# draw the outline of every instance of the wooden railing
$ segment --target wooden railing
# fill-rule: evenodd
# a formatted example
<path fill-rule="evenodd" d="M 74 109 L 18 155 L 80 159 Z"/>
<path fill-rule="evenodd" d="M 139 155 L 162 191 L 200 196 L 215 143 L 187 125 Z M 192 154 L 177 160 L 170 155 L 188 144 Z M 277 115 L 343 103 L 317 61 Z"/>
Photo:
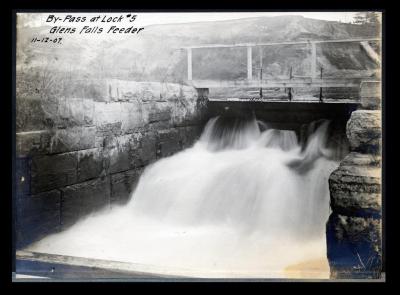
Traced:
<path fill-rule="evenodd" d="M 308 41 L 283 42 L 259 43 L 223 44 L 212 44 L 183 47 L 187 52 L 187 83 L 197 88 L 230 87 L 242 87 L 247 88 L 258 87 L 262 88 L 275 87 L 291 88 L 296 87 L 356 87 L 360 85 L 361 81 L 367 81 L 368 77 L 362 78 L 349 77 L 345 78 L 322 78 L 317 69 L 317 45 L 327 43 L 351 43 L 358 42 L 365 51 L 367 55 L 377 63 L 380 63 L 380 57 L 372 48 L 368 42 L 381 42 L 380 38 L 365 38 L 361 39 L 318 40 Z M 305 45 L 310 47 L 310 72 L 309 76 L 303 77 L 293 77 L 291 74 L 289 79 L 280 79 L 268 80 L 262 79 L 262 57 L 260 49 L 260 68 L 261 74 L 259 79 L 253 79 L 253 72 L 252 65 L 253 59 L 252 52 L 254 47 L 273 46 L 279 46 L 282 45 Z M 192 53 L 193 49 L 210 48 L 232 48 L 235 47 L 247 47 L 247 80 L 242 80 L 238 81 L 232 80 L 193 80 Z"/>

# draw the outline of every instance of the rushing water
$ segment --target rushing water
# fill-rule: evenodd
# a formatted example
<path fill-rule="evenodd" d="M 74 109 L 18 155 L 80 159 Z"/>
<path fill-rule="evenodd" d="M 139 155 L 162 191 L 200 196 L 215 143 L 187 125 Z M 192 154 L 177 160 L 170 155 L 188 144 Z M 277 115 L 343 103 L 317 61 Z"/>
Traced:
<path fill-rule="evenodd" d="M 301 147 L 294 131 L 270 129 L 267 124 L 254 120 L 225 120 L 213 117 L 207 124 L 200 139 L 194 146 L 167 158 L 161 159 L 146 168 L 130 201 L 127 205 L 98 213 L 81 221 L 62 233 L 51 235 L 27 248 L 32 251 L 137 263 L 148 266 L 154 271 L 187 275 L 215 277 L 243 276 L 252 277 L 286 277 L 284 270 L 289 266 L 320 258 L 326 266 L 325 224 L 329 214 L 329 200 L 328 177 L 338 164 L 332 157 L 333 151 L 326 146 L 328 122 L 311 124 L 307 144 Z M 322 275 L 315 273 L 315 278 Z"/>

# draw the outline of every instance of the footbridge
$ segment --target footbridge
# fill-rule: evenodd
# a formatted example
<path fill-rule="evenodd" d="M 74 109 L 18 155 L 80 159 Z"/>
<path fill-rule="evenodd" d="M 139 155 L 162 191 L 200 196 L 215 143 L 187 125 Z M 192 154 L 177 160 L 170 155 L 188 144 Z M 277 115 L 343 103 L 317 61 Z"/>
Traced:
<path fill-rule="evenodd" d="M 250 101 L 281 103 L 320 103 L 359 104 L 363 89 L 375 89 L 380 88 L 380 79 L 376 77 L 342 75 L 338 77 L 330 77 L 324 74 L 324 69 L 317 66 L 317 47 L 323 44 L 351 44 L 358 43 L 361 49 L 379 68 L 381 63 L 380 56 L 370 44 L 374 44 L 381 48 L 381 38 L 360 38 L 356 39 L 324 40 L 260 43 L 220 44 L 212 44 L 182 47 L 187 53 L 187 79 L 186 83 L 200 89 L 220 89 L 215 92 L 211 91 L 208 97 L 209 102 L 227 101 L 232 102 L 252 102 Z M 193 51 L 199 49 L 234 48 L 236 47 L 247 48 L 247 78 L 239 80 L 205 80 L 193 79 Z M 274 78 L 268 78 L 263 67 L 263 48 L 275 46 L 305 46 L 308 53 L 309 67 L 309 75 L 294 76 L 292 66 L 286 77 Z M 253 77 L 253 52 L 255 48 L 259 50 L 259 60 L 257 69 L 259 77 Z"/>

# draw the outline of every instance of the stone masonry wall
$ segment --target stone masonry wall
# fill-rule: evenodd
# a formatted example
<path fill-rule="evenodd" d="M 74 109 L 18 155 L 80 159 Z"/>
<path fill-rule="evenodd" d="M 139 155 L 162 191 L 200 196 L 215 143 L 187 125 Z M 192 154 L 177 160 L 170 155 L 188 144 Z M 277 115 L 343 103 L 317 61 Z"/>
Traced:
<path fill-rule="evenodd" d="M 381 174 L 382 127 L 380 105 L 381 107 L 380 83 L 368 83 L 363 85 L 361 90 L 362 98 L 360 109 L 352 113 L 347 125 L 347 136 L 349 140 L 351 151 L 341 163 L 339 168 L 332 173 L 329 180 L 331 207 L 332 211 L 327 224 L 327 249 L 332 278 L 379 278 L 382 270 L 382 213 Z"/>
<path fill-rule="evenodd" d="M 16 172 L 16 207 L 17 247 L 21 247 L 48 234 L 68 227 L 84 216 L 99 209 L 127 202 L 145 166 L 159 158 L 169 156 L 193 144 L 200 134 L 204 123 L 205 93 L 188 86 L 169 84 L 111 80 L 78 82 L 74 96 L 50 98 L 17 97 Z"/>

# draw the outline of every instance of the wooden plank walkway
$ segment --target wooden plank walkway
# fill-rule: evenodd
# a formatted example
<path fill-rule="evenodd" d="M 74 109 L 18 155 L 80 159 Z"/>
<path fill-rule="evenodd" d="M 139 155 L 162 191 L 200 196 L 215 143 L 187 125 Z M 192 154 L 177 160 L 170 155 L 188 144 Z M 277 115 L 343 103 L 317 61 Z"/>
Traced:
<path fill-rule="evenodd" d="M 340 104 L 360 104 L 360 100 L 358 99 L 336 99 L 324 98 L 323 97 L 322 102 L 318 99 L 320 98 L 308 99 L 293 99 L 291 100 L 287 99 L 261 98 L 238 98 L 234 97 L 220 98 L 214 98 L 212 97 L 208 98 L 209 103 L 210 102 L 233 102 L 231 103 L 240 102 L 250 102 L 248 103 L 257 102 L 262 102 L 269 103 L 267 102 L 282 103 L 317 103 Z"/>
<path fill-rule="evenodd" d="M 321 88 L 360 87 L 361 82 L 368 81 L 368 79 L 356 78 L 350 78 L 338 79 L 334 78 L 330 79 L 295 78 L 295 79 L 264 80 L 232 80 L 234 81 L 226 80 L 193 80 L 186 82 L 190 85 L 196 88 L 231 88 L 235 87 L 242 88 L 305 88 L 310 87 Z"/>

